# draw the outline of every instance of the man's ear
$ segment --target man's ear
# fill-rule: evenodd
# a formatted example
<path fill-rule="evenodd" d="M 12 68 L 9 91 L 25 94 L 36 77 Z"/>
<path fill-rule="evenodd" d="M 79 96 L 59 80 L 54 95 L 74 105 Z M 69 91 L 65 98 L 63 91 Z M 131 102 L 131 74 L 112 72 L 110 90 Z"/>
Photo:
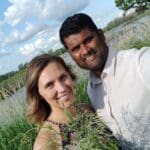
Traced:
<path fill-rule="evenodd" d="M 101 39 L 104 41 L 106 40 L 105 37 L 104 33 L 100 28 L 98 31 L 100 38 Z"/>

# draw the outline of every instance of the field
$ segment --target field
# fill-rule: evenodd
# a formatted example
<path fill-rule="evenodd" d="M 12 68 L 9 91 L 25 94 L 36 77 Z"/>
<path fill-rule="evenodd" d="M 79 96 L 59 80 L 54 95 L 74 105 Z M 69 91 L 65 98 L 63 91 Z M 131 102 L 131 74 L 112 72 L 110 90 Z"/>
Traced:
<path fill-rule="evenodd" d="M 25 99 L 18 96 L 14 99 L 11 99 L 1 102 L 0 109 L 0 150 L 32 150 L 34 141 L 38 131 L 38 126 L 36 126 L 31 123 L 27 120 L 26 113 L 26 104 Z M 113 150 L 117 150 L 117 146 L 118 144 L 115 140 L 110 138 L 110 135 L 106 136 L 107 134 L 95 137 L 95 134 L 100 133 L 102 134 L 105 127 L 105 126 L 94 114 L 90 119 L 86 119 L 86 117 L 84 116 L 76 117 L 79 121 L 84 119 L 84 122 L 82 122 L 82 126 L 79 127 L 76 123 L 78 121 L 72 121 L 72 125 L 71 126 L 74 130 L 78 132 L 79 137 L 78 137 L 80 142 L 76 143 L 76 148 L 79 149 L 86 150 L 90 148 L 101 149 L 109 148 Z M 89 103 L 89 99 L 86 93 L 87 80 L 83 80 L 77 83 L 77 93 L 79 93 L 76 97 L 76 103 Z M 91 124 L 97 124 L 97 128 L 91 128 Z M 103 139 L 103 143 L 98 143 L 99 139 Z"/>
<path fill-rule="evenodd" d="M 24 70 L 11 78 L 1 82 L 0 87 L 0 150 L 32 150 L 33 143 L 38 132 L 39 127 L 29 122 L 26 116 L 26 105 L 24 88 L 20 96 L 17 94 L 11 98 L 9 97 L 24 85 Z M 108 43 L 111 47 L 119 49 L 140 48 L 144 46 L 150 46 L 150 16 L 149 18 L 150 11 L 145 12 L 147 13 L 141 15 L 141 17 L 131 17 L 127 18 L 126 23 L 113 25 L 111 24 L 109 25 L 114 27 L 108 27 L 104 30 L 109 30 L 105 33 L 106 39 Z M 105 143 L 105 145 L 99 145 L 96 140 L 92 140 L 94 135 L 90 134 L 91 128 L 86 128 L 85 126 L 84 131 L 86 133 L 88 133 L 88 136 L 82 139 L 82 146 L 78 145 L 79 149 L 87 150 L 95 146 L 94 148 L 104 149 L 108 146 L 111 150 L 116 149 L 116 144 L 108 140 L 108 143 Z M 80 102 L 88 103 L 90 102 L 86 92 L 87 80 L 83 79 L 78 81 L 77 86 L 77 90 L 76 103 L 82 103 Z M 86 126 L 89 122 L 85 122 Z M 83 132 L 82 128 L 79 132 Z M 98 147 L 100 146 L 104 146 L 103 148 Z M 65 51 L 63 48 L 61 51 Z M 77 73 L 79 70 L 77 67 Z M 102 122 L 99 123 L 102 124 Z"/>

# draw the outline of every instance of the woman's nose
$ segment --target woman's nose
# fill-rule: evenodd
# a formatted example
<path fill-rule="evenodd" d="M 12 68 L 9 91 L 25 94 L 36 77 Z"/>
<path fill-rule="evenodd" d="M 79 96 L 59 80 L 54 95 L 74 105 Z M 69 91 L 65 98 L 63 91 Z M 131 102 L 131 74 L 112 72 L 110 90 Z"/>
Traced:
<path fill-rule="evenodd" d="M 64 83 L 60 82 L 59 81 L 56 85 L 56 90 L 59 92 L 64 92 L 66 89 L 66 87 Z"/>

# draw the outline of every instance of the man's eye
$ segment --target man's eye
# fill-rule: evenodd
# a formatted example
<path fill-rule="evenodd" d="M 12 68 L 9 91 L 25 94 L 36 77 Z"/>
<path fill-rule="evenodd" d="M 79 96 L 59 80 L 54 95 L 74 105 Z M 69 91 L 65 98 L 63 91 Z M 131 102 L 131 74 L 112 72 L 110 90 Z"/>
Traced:
<path fill-rule="evenodd" d="M 74 47 L 71 51 L 72 52 L 77 52 L 80 48 L 80 46 L 78 46 Z"/>
<path fill-rule="evenodd" d="M 91 36 L 87 38 L 84 42 L 86 44 L 90 42 L 94 39 L 94 36 Z"/>

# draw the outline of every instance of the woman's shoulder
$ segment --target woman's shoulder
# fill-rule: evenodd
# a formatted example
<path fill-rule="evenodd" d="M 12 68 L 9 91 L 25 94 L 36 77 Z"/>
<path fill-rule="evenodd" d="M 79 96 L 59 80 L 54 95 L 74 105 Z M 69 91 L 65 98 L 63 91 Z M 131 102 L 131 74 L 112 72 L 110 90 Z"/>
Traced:
<path fill-rule="evenodd" d="M 33 150 L 59 150 L 58 144 L 59 146 L 60 139 L 58 135 L 59 135 L 57 129 L 54 129 L 56 128 L 52 126 L 47 123 L 44 123 L 44 124 L 39 131 L 39 132 L 36 138 L 34 143 Z"/>
<path fill-rule="evenodd" d="M 77 105 L 77 109 L 78 109 L 84 112 L 94 113 L 95 112 L 91 104 L 85 103 L 80 103 L 78 104 Z"/>

